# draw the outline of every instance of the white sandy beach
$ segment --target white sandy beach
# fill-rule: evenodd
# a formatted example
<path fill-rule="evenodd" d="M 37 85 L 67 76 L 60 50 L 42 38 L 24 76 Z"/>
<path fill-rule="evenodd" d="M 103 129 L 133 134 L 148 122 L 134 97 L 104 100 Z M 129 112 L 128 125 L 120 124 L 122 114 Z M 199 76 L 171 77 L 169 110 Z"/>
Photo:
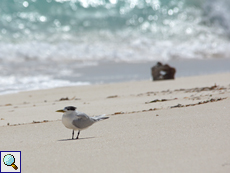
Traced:
<path fill-rule="evenodd" d="M 133 172 L 200 173 L 230 173 L 230 80 L 230 73 L 212 75 L 181 78 L 173 80 L 153 82 L 149 81 L 140 81 L 121 83 L 86 86 L 69 87 L 25 92 L 0 96 L 0 140 L 0 151 L 22 151 L 22 173 L 41 172 L 115 172 Z M 106 113 L 110 118 L 94 125 L 86 130 L 81 132 L 79 140 L 71 140 L 72 131 L 64 127 L 61 121 L 62 114 L 54 112 L 69 105 L 76 106 L 79 110 L 92 116 Z M 68 98 L 68 100 L 60 101 L 61 98 Z"/>

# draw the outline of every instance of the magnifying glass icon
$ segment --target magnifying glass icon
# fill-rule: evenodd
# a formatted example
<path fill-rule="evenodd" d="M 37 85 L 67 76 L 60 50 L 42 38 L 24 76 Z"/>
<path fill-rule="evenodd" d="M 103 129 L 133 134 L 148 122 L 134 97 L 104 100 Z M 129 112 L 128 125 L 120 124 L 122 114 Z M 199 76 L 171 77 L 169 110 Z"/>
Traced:
<path fill-rule="evenodd" d="M 8 166 L 12 166 L 16 171 L 18 168 L 15 164 L 15 159 L 13 155 L 9 154 L 8 154 L 4 156 L 3 160 L 4 164 Z"/>

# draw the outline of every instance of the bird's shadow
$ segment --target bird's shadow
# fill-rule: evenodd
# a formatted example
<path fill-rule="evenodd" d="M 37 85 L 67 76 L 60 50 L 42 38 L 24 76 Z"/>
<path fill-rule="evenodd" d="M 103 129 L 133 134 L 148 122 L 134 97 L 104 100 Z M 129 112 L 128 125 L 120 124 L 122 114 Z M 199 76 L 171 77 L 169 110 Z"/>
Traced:
<path fill-rule="evenodd" d="M 70 141 L 74 140 L 72 141 L 78 140 L 91 139 L 96 137 L 87 137 L 85 138 L 81 138 L 75 139 L 77 138 L 71 139 L 73 138 L 69 139 L 61 139 L 57 141 Z"/>

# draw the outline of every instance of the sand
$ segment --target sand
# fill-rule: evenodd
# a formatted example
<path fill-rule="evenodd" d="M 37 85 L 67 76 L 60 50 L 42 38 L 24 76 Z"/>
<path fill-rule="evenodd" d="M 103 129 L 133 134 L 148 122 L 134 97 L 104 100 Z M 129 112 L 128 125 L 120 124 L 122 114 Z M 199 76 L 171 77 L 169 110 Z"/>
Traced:
<path fill-rule="evenodd" d="M 153 82 L 149 81 L 137 81 L 121 83 L 86 86 L 69 87 L 25 92 L 0 96 L 0 107 L 1 111 L 0 120 L 0 151 L 22 151 L 22 172 L 92 172 L 158 172 L 175 172 L 198 173 L 211 172 L 226 173 L 230 172 L 230 80 L 230 73 L 220 74 L 180 78 L 173 80 Z M 64 127 L 61 121 L 61 114 L 54 111 L 70 105 L 77 106 L 79 110 L 92 116 L 106 113 L 110 118 L 95 124 L 81 133 L 79 140 L 71 140 L 72 131 Z"/>

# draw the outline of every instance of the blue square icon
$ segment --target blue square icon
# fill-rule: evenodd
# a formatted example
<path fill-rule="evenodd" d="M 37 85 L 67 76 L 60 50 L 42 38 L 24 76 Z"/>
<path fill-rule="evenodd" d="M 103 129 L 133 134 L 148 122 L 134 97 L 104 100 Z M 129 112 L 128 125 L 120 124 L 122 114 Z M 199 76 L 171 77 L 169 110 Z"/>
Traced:
<path fill-rule="evenodd" d="M 17 172 L 21 173 L 21 151 L 0 151 L 1 159 L 0 169 L 0 173 L 13 173 Z"/>

